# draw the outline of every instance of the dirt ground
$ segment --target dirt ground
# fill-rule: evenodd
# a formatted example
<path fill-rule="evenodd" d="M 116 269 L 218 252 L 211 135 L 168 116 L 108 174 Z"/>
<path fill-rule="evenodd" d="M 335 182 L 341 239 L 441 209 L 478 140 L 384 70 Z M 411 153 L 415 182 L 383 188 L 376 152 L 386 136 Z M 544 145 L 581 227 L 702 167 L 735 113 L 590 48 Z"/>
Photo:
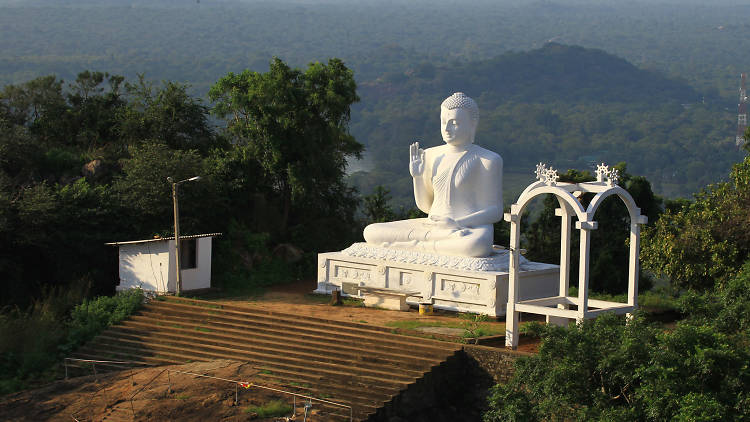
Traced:
<path fill-rule="evenodd" d="M 54 382 L 42 388 L 16 393 L 3 397 L 0 401 L 0 421 L 153 421 L 269 421 L 284 420 L 284 417 L 259 418 L 253 411 L 252 406 L 261 406 L 278 399 L 291 409 L 295 402 L 291 396 L 257 387 L 251 383 L 263 385 L 263 381 L 257 379 L 258 370 L 249 365 L 231 361 L 218 360 L 209 362 L 198 362 L 180 365 L 130 369 L 102 374 L 77 377 Z M 308 413 L 308 421 L 325 420 L 325 411 L 314 402 Z M 207 375 L 252 384 L 247 388 L 235 388 L 235 383 L 181 373 L 179 371 Z M 299 421 L 303 418 L 305 401 L 299 397 L 296 401 L 296 413 Z M 235 404 L 235 391 L 237 391 L 237 404 Z"/>
<path fill-rule="evenodd" d="M 290 396 L 253 386 L 238 389 L 238 403 L 235 405 L 235 383 L 180 373 L 178 371 L 209 375 L 215 377 L 267 386 L 265 381 L 257 379 L 258 371 L 247 364 L 220 360 L 208 362 L 198 362 L 182 365 L 140 368 L 73 377 L 68 380 L 60 380 L 43 387 L 0 397 L 0 421 L 171 421 L 244 421 L 248 420 L 267 421 L 285 420 L 284 417 L 260 418 L 250 408 L 266 404 L 273 400 L 280 400 L 291 406 L 292 400 Z M 434 315 L 420 315 L 416 309 L 405 312 L 366 308 L 356 301 L 348 300 L 341 306 L 330 306 L 330 296 L 312 295 L 315 285 L 314 281 L 303 281 L 269 289 L 257 297 L 238 299 L 216 299 L 217 302 L 336 320 L 383 326 L 396 322 L 413 322 L 418 326 L 425 326 L 426 332 L 404 329 L 393 329 L 409 335 L 422 335 L 462 342 L 463 329 L 440 330 L 440 326 L 462 326 L 467 320 L 454 313 L 437 311 Z M 325 410 L 313 403 L 308 414 L 308 421 L 326 420 Z M 504 321 L 489 320 L 481 323 L 499 332 L 504 332 Z M 534 352 L 538 343 L 525 341 L 523 337 L 519 350 Z M 297 420 L 301 420 L 304 413 L 304 403 L 297 401 Z M 486 344 L 502 347 L 502 338 L 490 339 Z M 91 374 L 89 369 L 81 373 Z"/>
<path fill-rule="evenodd" d="M 408 312 L 368 308 L 352 300 L 346 300 L 343 306 L 330 306 L 330 296 L 310 293 L 318 286 L 314 280 L 305 280 L 268 289 L 258 296 L 250 298 L 228 299 L 220 299 L 216 302 L 262 309 L 285 313 L 290 313 L 327 319 L 393 327 L 393 323 L 412 322 L 416 325 L 425 325 L 420 331 L 404 329 L 395 329 L 394 331 L 408 335 L 418 335 L 452 341 L 462 341 L 463 329 L 451 332 L 451 329 L 442 329 L 438 326 L 467 326 L 467 320 L 458 313 L 438 310 L 431 315 L 420 315 L 417 309 L 413 307 Z M 479 324 L 496 333 L 505 333 L 505 321 L 503 317 L 498 319 L 491 318 Z M 536 352 L 539 343 L 522 337 L 517 350 L 527 352 Z M 504 338 L 487 338 L 479 344 L 503 348 Z M 533 316 L 527 316 L 525 322 L 531 321 Z M 432 323 L 436 327 L 429 327 Z"/>
<path fill-rule="evenodd" d="M 285 313 L 290 313 L 321 318 L 383 326 L 387 326 L 388 322 L 411 320 L 441 322 L 456 322 L 456 314 L 438 311 L 432 315 L 420 315 L 417 309 L 413 308 L 407 312 L 380 309 L 366 308 L 351 300 L 346 300 L 344 306 L 333 306 L 329 304 L 330 296 L 314 294 L 310 293 L 317 287 L 316 282 L 307 280 L 274 287 L 267 290 L 257 297 L 248 299 L 233 299 L 217 300 L 217 302 L 223 302 L 237 306 L 238 305 Z"/>

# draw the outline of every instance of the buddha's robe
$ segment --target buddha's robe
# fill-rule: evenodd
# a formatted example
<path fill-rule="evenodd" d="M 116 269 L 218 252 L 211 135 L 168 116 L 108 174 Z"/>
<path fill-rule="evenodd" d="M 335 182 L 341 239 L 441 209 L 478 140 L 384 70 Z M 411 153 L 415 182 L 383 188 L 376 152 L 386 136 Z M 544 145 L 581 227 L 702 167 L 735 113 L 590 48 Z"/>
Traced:
<path fill-rule="evenodd" d="M 402 248 L 411 248 L 441 254 L 479 257 L 489 255 L 492 250 L 493 236 L 493 224 L 502 218 L 502 158 L 495 153 L 472 144 L 463 151 L 454 152 L 447 144 L 425 150 L 425 168 L 421 176 L 414 178 L 415 197 L 418 208 L 429 215 L 424 218 L 372 224 L 365 228 L 364 236 L 367 243 Z M 455 224 L 444 220 L 447 218 L 453 220 Z"/>

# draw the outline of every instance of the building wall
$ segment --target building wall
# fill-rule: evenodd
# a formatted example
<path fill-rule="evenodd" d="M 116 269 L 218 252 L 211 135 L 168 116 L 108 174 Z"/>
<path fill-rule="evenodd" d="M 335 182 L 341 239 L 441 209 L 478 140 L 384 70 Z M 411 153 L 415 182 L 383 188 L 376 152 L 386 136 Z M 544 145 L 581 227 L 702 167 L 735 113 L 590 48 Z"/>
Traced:
<path fill-rule="evenodd" d="M 182 281 L 182 290 L 189 290 L 206 288 L 210 287 L 211 273 L 212 237 L 196 238 L 196 268 L 190 269 L 183 269 L 181 273 Z M 174 243 L 173 239 L 170 243 L 170 247 L 172 250 L 172 260 L 174 260 Z M 171 271 L 173 272 L 172 278 L 176 278 L 175 271 Z M 175 268 L 175 264 L 172 264 L 171 268 Z"/>
<path fill-rule="evenodd" d="M 116 287 L 118 291 L 139 287 L 147 291 L 153 291 L 159 293 L 176 292 L 176 276 L 175 243 L 173 239 L 168 241 L 147 242 L 123 245 L 119 245 L 119 269 L 120 285 Z M 196 268 L 182 270 L 182 290 L 190 290 L 210 287 L 211 273 L 212 237 L 196 238 Z"/>
<path fill-rule="evenodd" d="M 119 270 L 120 284 L 116 290 L 125 290 L 139 287 L 144 290 L 162 293 L 167 291 L 170 279 L 175 277 L 171 275 L 170 268 L 174 268 L 170 263 L 173 253 L 173 247 L 171 253 L 167 241 L 161 242 L 149 242 L 123 245 L 119 245 Z"/>

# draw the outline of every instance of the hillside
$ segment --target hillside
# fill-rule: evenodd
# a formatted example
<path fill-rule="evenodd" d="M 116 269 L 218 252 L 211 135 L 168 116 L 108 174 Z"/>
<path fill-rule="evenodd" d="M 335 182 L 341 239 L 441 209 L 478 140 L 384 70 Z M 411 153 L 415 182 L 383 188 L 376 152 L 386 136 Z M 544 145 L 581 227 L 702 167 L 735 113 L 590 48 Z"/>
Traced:
<path fill-rule="evenodd" d="M 415 140 L 428 147 L 441 144 L 437 117 L 440 102 L 454 91 L 463 91 L 477 100 L 482 112 L 476 142 L 504 156 L 507 180 L 517 180 L 506 187 L 506 198 L 514 197 L 530 181 L 534 163 L 545 161 L 558 168 L 589 169 L 594 162 L 616 163 L 625 160 L 632 173 L 648 176 L 657 192 L 670 196 L 685 195 L 722 176 L 725 168 L 742 157 L 730 138 L 734 123 L 733 113 L 719 104 L 704 100 L 696 90 L 683 81 L 637 67 L 625 60 L 600 50 L 549 43 L 542 48 L 524 52 L 507 53 L 489 60 L 443 66 L 438 66 L 425 62 L 399 73 L 393 72 L 359 86 L 361 100 L 352 118 L 352 130 L 358 140 L 367 146 L 369 172 L 355 174 L 352 179 L 365 193 L 378 184 L 385 184 L 408 208 L 411 191 L 407 168 L 406 146 Z M 407 53 L 393 47 L 382 51 L 386 61 Z"/>
<path fill-rule="evenodd" d="M 657 72 L 640 69 L 623 59 L 597 49 L 590 49 L 551 42 L 538 49 L 522 52 L 509 52 L 489 60 L 437 66 L 425 62 L 403 70 L 400 74 L 394 72 L 372 81 L 362 83 L 359 91 L 368 104 L 389 97 L 395 92 L 422 96 L 438 92 L 442 93 L 455 90 L 484 94 L 483 107 L 495 106 L 503 102 L 552 103 L 559 101 L 574 103 L 584 102 L 597 103 L 641 103 L 654 104 L 661 102 L 696 103 L 702 97 L 686 82 L 666 77 Z M 394 53 L 384 49 L 380 54 L 384 56 L 382 61 L 387 62 Z"/>

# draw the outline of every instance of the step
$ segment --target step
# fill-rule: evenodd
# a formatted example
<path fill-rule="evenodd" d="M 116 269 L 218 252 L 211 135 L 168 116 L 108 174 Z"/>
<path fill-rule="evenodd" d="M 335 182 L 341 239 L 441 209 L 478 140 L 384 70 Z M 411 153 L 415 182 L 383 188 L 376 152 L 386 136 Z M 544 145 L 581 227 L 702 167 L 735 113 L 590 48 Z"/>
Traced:
<path fill-rule="evenodd" d="M 411 347 L 429 348 L 441 350 L 454 343 L 415 337 L 408 337 L 393 333 L 391 328 L 351 322 L 326 319 L 258 310 L 246 307 L 235 306 L 231 309 L 221 308 L 207 308 L 203 306 L 179 304 L 170 299 L 166 301 L 151 301 L 146 308 L 153 306 L 169 309 L 176 313 L 178 310 L 187 311 L 189 315 L 199 315 L 233 317 L 256 321 L 263 320 L 279 323 L 303 323 L 308 327 L 314 327 L 320 329 L 339 331 L 344 327 L 350 332 L 356 334 L 373 334 L 382 340 L 391 341 L 402 344 L 408 342 Z M 203 301 L 208 306 L 225 306 Z"/>
<path fill-rule="evenodd" d="M 181 328 L 165 328 L 143 323 L 126 322 L 120 326 L 109 330 L 102 334 L 113 335 L 120 333 L 160 339 L 192 339 L 198 344 L 214 345 L 245 350 L 249 349 L 271 353 L 275 352 L 294 355 L 300 358 L 333 363 L 355 364 L 361 367 L 373 369 L 388 367 L 413 376 L 419 376 L 437 362 L 437 360 L 428 361 L 417 367 L 413 365 L 406 367 L 397 360 L 367 355 L 367 351 L 362 349 L 356 350 L 335 349 L 319 347 L 315 348 L 309 348 L 298 344 L 264 340 L 253 338 L 248 341 L 247 337 L 229 336 L 219 332 L 204 332 Z"/>
<path fill-rule="evenodd" d="M 251 306 L 235 305 L 227 303 L 219 303 L 196 299 L 191 299 L 168 296 L 161 302 L 176 303 L 201 307 L 211 310 L 219 310 L 236 311 L 245 314 L 253 314 L 261 316 L 277 317 L 289 319 L 301 320 L 308 324 L 321 323 L 319 324 L 338 325 L 343 323 L 353 327 L 359 328 L 371 331 L 381 331 L 386 333 L 390 333 L 390 328 L 376 325 L 316 317 L 305 315 L 299 315 L 290 313 L 277 312 Z"/>
<path fill-rule="evenodd" d="M 107 360 L 130 361 L 148 364 L 152 366 L 181 364 L 186 363 L 183 361 L 154 355 L 150 356 L 146 355 L 140 350 L 136 350 L 126 353 L 119 352 L 116 350 L 100 350 L 91 347 L 92 343 L 90 343 L 85 346 L 78 349 L 71 357 L 80 359 L 101 360 Z M 128 367 L 125 365 L 110 365 L 120 367 Z M 111 360 L 108 355 L 115 356 Z M 97 362 L 97 366 L 101 365 Z M 140 354 L 134 352 L 141 352 Z"/>
<path fill-rule="evenodd" d="M 453 343 L 445 343 L 445 347 L 438 349 L 431 349 L 428 353 L 412 348 L 408 341 L 408 336 L 406 342 L 390 343 L 383 341 L 376 337 L 367 338 L 348 335 L 346 333 L 315 330 L 309 330 L 305 328 L 288 328 L 273 324 L 261 322 L 234 322 L 230 323 L 218 321 L 214 318 L 209 320 L 193 317 L 166 315 L 154 313 L 144 313 L 132 316 L 121 324 L 126 326 L 132 322 L 167 328 L 176 328 L 190 325 L 209 329 L 219 332 L 233 333 L 250 337 L 258 335 L 267 338 L 281 338 L 313 344 L 320 344 L 327 348 L 336 347 L 346 347 L 364 351 L 381 356 L 392 356 L 396 359 L 411 362 L 417 367 L 442 359 L 445 354 L 456 350 L 460 350 L 460 346 Z M 407 349 L 411 354 L 403 353 Z"/>
<path fill-rule="evenodd" d="M 253 348 L 247 349 L 215 345 L 200 344 L 173 337 L 168 338 L 162 337 L 152 337 L 147 334 L 130 334 L 118 333 L 117 335 L 101 334 L 98 338 L 112 341 L 126 341 L 145 346 L 159 345 L 176 347 L 196 353 L 203 353 L 209 356 L 234 355 L 236 360 L 254 360 L 258 359 L 265 360 L 285 361 L 294 364 L 314 364 L 319 367 L 338 368 L 342 366 L 336 362 L 327 362 L 319 360 L 312 361 L 308 358 L 283 351 L 265 351 Z M 395 374 L 383 367 L 367 368 L 358 365 L 358 362 L 350 362 L 342 361 L 344 367 L 361 375 L 379 377 L 388 377 L 397 381 L 409 382 L 422 376 L 423 372 L 410 371 L 409 373 L 401 373 Z M 315 358 L 314 354 L 309 357 Z"/>
<path fill-rule="evenodd" d="M 315 335 L 304 334 L 297 330 L 276 325 L 265 328 L 245 323 L 239 324 L 210 321 L 195 317 L 172 316 L 148 312 L 135 315 L 120 324 L 124 326 L 131 325 L 138 325 L 139 329 L 157 327 L 162 327 L 166 329 L 190 326 L 194 329 L 207 330 L 206 333 L 219 332 L 241 336 L 274 340 L 283 339 L 287 342 L 293 342 L 311 347 L 318 346 L 328 348 L 334 346 L 341 349 L 371 353 L 381 353 L 387 356 L 392 356 L 395 361 L 413 361 L 415 365 L 430 364 L 435 358 L 404 354 L 404 344 L 399 342 L 398 347 L 389 347 L 380 343 L 378 338 L 370 338 L 356 337 L 356 342 L 352 342 L 352 338 L 341 337 L 340 333 L 323 332 L 324 336 L 319 332 Z M 439 358 L 448 351 L 457 350 L 461 347 L 447 347 L 440 349 Z M 376 348 L 363 346 L 363 343 L 372 344 L 380 347 Z"/>
<path fill-rule="evenodd" d="M 318 376 L 311 376 L 307 373 L 308 377 L 303 377 L 305 381 L 317 383 L 327 386 L 331 385 L 348 387 L 352 391 L 358 391 L 363 389 L 368 390 L 372 390 L 368 400 L 379 402 L 388 400 L 394 394 L 398 393 L 399 389 L 385 389 L 381 387 L 375 387 L 371 384 L 353 385 L 348 385 L 344 383 L 327 381 Z M 287 371 L 277 368 L 273 368 L 272 374 L 258 374 L 261 376 L 273 377 L 275 375 L 285 375 L 300 379 L 299 372 Z M 179 356 L 171 353 L 160 352 L 160 354 L 171 356 Z M 257 369 L 261 369 L 268 368 L 268 366 L 253 366 Z M 177 364 L 184 363 L 176 360 L 176 357 L 171 363 Z M 107 344 L 107 350 L 111 350 L 112 346 Z M 87 354 L 86 359 L 93 355 Z M 186 356 L 179 355 L 183 360 Z M 202 359 L 193 359 L 197 361 Z"/>
<path fill-rule="evenodd" d="M 417 337 L 410 337 L 378 331 L 370 331 L 358 329 L 352 329 L 344 321 L 338 325 L 314 326 L 292 326 L 294 331 L 284 330 L 288 332 L 308 334 L 318 338 L 334 332 L 339 339 L 378 345 L 382 347 L 389 347 L 402 350 L 405 346 L 414 354 L 424 356 L 435 355 L 440 356 L 447 350 L 458 350 L 462 347 L 455 343 L 424 339 Z M 276 330 L 280 327 L 292 322 L 299 323 L 299 321 L 292 321 L 281 319 L 254 319 L 250 316 L 234 314 L 223 314 L 219 311 L 210 315 L 190 313 L 190 309 L 174 309 L 172 304 L 168 304 L 163 308 L 151 313 L 149 307 L 145 308 L 139 315 L 157 316 L 161 318 L 173 315 L 194 320 L 207 322 L 229 324 L 236 327 L 245 327 L 251 324 Z"/>
<path fill-rule="evenodd" d="M 111 346 L 118 346 L 124 343 L 132 348 L 142 348 L 147 347 L 158 351 L 160 356 L 162 351 L 183 356 L 195 360 L 210 360 L 220 358 L 254 362 L 265 365 L 285 365 L 289 367 L 310 370 L 304 361 L 259 353 L 216 347 L 209 347 L 214 351 L 198 351 L 188 347 L 183 347 L 174 344 L 156 343 L 145 344 L 141 341 L 124 338 L 108 337 L 101 335 L 97 338 L 97 345 L 104 341 Z M 314 371 L 336 378 L 353 377 L 371 382 L 377 382 L 398 385 L 406 385 L 413 381 L 400 377 L 396 378 L 390 373 L 380 371 L 362 370 L 352 375 L 352 368 L 343 368 L 347 372 L 342 372 L 341 368 L 335 365 L 320 362 L 316 362 Z"/>
<path fill-rule="evenodd" d="M 196 359 L 167 351 L 146 351 L 141 347 L 134 347 L 126 345 L 116 345 L 106 344 L 102 347 L 97 343 L 92 342 L 86 346 L 85 353 L 87 359 L 100 359 L 106 353 L 112 354 L 116 356 L 122 356 L 123 359 L 132 360 L 127 358 L 140 354 L 142 355 L 149 354 L 153 356 L 144 356 L 143 361 L 148 363 L 152 362 L 156 364 L 167 365 L 180 365 L 196 361 L 204 361 L 208 359 Z M 80 357 L 77 352 L 75 357 Z"/>

